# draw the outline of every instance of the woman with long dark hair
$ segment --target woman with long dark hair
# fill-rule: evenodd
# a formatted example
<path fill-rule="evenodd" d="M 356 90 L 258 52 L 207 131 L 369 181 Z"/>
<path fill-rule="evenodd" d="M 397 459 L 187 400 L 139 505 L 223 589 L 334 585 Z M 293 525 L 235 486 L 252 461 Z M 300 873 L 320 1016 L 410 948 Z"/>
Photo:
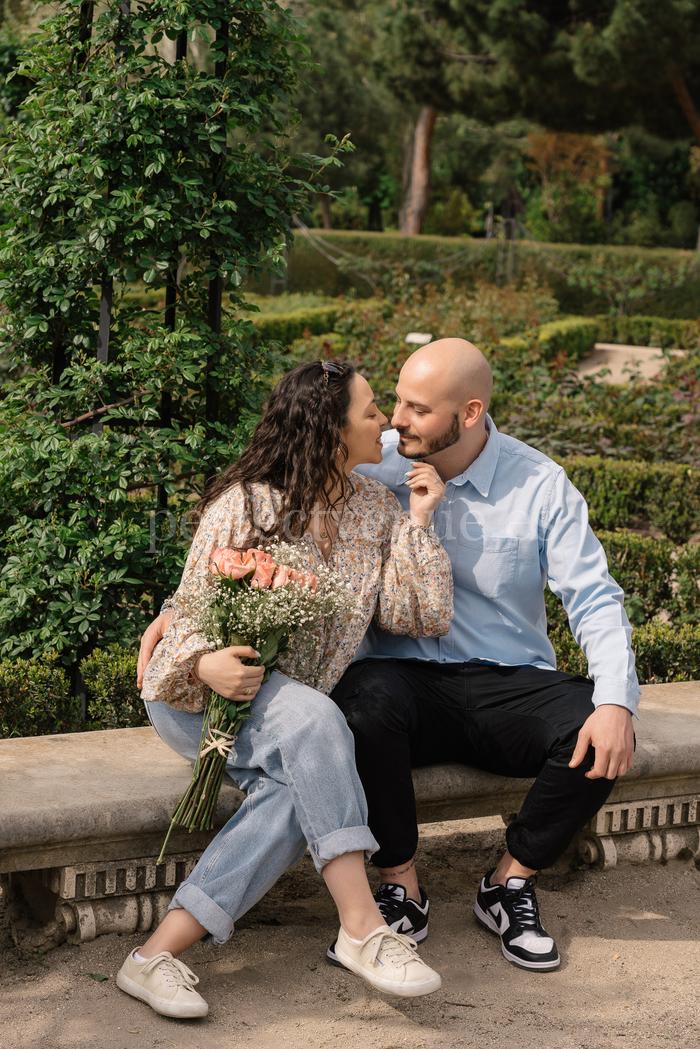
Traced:
<path fill-rule="evenodd" d="M 369 383 L 346 362 L 326 361 L 300 365 L 284 376 L 273 392 L 251 441 L 239 460 L 211 482 L 197 508 L 200 519 L 173 605 L 173 618 L 144 673 L 142 694 L 154 729 L 176 751 L 193 762 L 197 754 L 204 708 L 210 688 L 232 701 L 256 699 L 227 759 L 227 774 L 247 795 L 244 803 L 210 843 L 190 876 L 177 890 L 164 919 L 145 944 L 129 955 L 117 976 L 118 986 L 167 1016 L 205 1016 L 209 1006 L 194 988 L 198 978 L 177 956 L 202 937 L 224 944 L 238 920 L 308 848 L 337 906 L 341 925 L 331 957 L 378 989 L 405 996 L 426 994 L 440 986 L 440 977 L 420 959 L 413 941 L 387 927 L 367 882 L 364 859 L 379 848 L 368 827 L 365 796 L 355 768 L 353 740 L 342 714 L 327 696 L 353 658 L 370 622 L 400 634 L 435 635 L 447 633 L 452 613 L 452 580 L 449 559 L 429 525 L 445 487 L 433 467 L 420 462 L 409 471 L 410 513 L 403 513 L 395 496 L 375 480 L 351 473 L 356 465 L 381 461 L 381 431 L 387 420 L 377 408 Z M 215 651 L 178 606 L 178 600 L 200 585 L 215 547 L 248 548 L 275 538 L 297 541 L 311 573 L 325 560 L 350 580 L 357 606 L 352 617 L 327 619 L 314 635 L 314 646 L 285 652 L 268 681 L 261 685 L 264 667 L 248 662 L 257 655 L 251 647 L 233 647 Z"/>

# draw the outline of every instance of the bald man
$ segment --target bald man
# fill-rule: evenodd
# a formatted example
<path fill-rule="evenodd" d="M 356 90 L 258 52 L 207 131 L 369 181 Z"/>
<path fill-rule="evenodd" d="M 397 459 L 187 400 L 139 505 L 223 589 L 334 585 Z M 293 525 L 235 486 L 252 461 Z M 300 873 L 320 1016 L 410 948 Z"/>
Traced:
<path fill-rule="evenodd" d="M 510 777 L 535 777 L 518 817 L 506 828 L 506 848 L 496 868 L 483 876 L 473 909 L 481 925 L 500 938 L 503 956 L 522 968 L 544 972 L 561 964 L 557 946 L 541 925 L 535 891 L 535 874 L 557 860 L 581 826 L 592 817 L 608 797 L 615 779 L 631 766 L 634 742 L 631 720 L 640 697 L 622 591 L 609 575 L 604 551 L 589 528 L 586 503 L 558 465 L 537 450 L 499 432 L 488 413 L 492 387 L 492 372 L 484 355 L 465 339 L 442 339 L 417 350 L 400 372 L 391 431 L 385 434 L 382 465 L 361 467 L 361 471 L 384 482 L 406 507 L 410 493 L 404 482 L 412 461 L 431 462 L 447 485 L 433 524 L 452 560 L 455 588 L 455 615 L 449 634 L 440 638 L 395 637 L 373 629 L 333 694 L 354 733 L 358 768 L 368 799 L 370 826 L 381 847 L 372 859 L 382 878 L 376 898 L 389 924 L 421 941 L 427 936 L 429 903 L 414 866 L 418 836 L 411 767 L 458 761 Z M 546 584 L 562 599 L 574 635 L 586 654 L 592 680 L 557 672 L 554 652 L 547 636 L 544 591 Z"/>
<path fill-rule="evenodd" d="M 519 814 L 506 830 L 506 848 L 496 868 L 482 877 L 473 909 L 478 921 L 499 939 L 504 958 L 525 969 L 544 972 L 561 964 L 557 946 L 541 924 L 535 892 L 536 873 L 556 862 L 577 831 L 605 802 L 616 778 L 631 766 L 634 742 L 631 719 L 640 698 L 622 592 L 609 574 L 603 549 L 589 528 L 586 504 L 561 467 L 535 449 L 498 431 L 488 412 L 492 386 L 491 369 L 481 351 L 463 339 L 441 339 L 418 350 L 407 361 L 399 375 L 391 430 L 384 434 L 382 465 L 360 468 L 388 486 L 408 506 L 407 476 L 413 461 L 431 462 L 447 485 L 432 525 L 452 558 L 456 610 L 449 634 L 439 638 L 396 637 L 371 628 L 359 654 L 332 693 L 354 733 L 358 769 L 367 795 L 370 827 L 381 848 L 372 858 L 382 881 L 375 897 L 388 924 L 421 942 L 428 933 L 429 899 L 419 883 L 415 862 L 418 834 L 411 767 L 456 761 L 508 776 L 535 778 Z M 574 635 L 585 651 L 592 680 L 558 672 L 547 629 L 543 590 L 547 585 L 562 599 Z M 170 618 L 163 612 L 144 633 L 139 663 L 141 672 Z"/>

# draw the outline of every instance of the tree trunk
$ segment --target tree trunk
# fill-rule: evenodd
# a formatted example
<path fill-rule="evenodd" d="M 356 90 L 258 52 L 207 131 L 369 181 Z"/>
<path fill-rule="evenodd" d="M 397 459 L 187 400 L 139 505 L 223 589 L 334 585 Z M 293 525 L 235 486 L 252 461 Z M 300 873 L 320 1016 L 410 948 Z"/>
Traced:
<path fill-rule="evenodd" d="M 427 209 L 430 186 L 431 145 L 438 112 L 433 106 L 423 106 L 417 120 L 414 134 L 409 183 L 401 217 L 401 233 L 408 235 L 417 235 L 421 232 Z"/>
<path fill-rule="evenodd" d="M 324 193 L 319 193 L 318 198 L 321 215 L 322 228 L 327 229 L 332 229 L 332 222 L 330 198 L 328 194 Z"/>
<path fill-rule="evenodd" d="M 669 71 L 670 82 L 679 105 L 698 144 L 700 145 L 700 114 L 691 95 L 684 77 L 679 68 L 674 66 Z"/>

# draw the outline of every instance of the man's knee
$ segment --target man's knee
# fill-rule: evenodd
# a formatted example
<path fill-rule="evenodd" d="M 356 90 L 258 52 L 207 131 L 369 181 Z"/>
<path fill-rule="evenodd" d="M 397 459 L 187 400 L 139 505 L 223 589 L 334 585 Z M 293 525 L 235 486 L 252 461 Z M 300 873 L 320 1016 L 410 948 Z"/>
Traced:
<path fill-rule="evenodd" d="M 385 731 L 403 730 L 411 723 L 414 705 L 404 682 L 387 662 L 371 660 L 351 666 L 332 694 L 333 699 L 343 713 L 356 738 L 362 735 L 378 736 Z"/>

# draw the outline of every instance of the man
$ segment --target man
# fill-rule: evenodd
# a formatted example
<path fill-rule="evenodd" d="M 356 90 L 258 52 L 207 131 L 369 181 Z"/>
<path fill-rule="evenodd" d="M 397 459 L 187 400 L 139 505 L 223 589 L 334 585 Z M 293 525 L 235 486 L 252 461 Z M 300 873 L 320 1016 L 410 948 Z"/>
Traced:
<path fill-rule="evenodd" d="M 455 586 L 455 617 L 445 638 L 413 639 L 369 631 L 363 650 L 332 693 L 354 732 L 358 769 L 367 795 L 370 826 L 381 847 L 372 860 L 381 874 L 377 900 L 388 924 L 420 941 L 427 936 L 429 901 L 419 882 L 414 860 L 418 838 L 411 766 L 457 761 L 509 776 L 535 777 L 517 819 L 506 829 L 506 849 L 495 869 L 483 876 L 473 909 L 479 922 L 500 938 L 503 956 L 522 968 L 543 972 L 561 964 L 557 946 L 541 925 L 534 886 L 537 871 L 554 863 L 580 827 L 604 804 L 616 778 L 631 767 L 634 743 L 631 719 L 640 698 L 622 592 L 609 575 L 604 552 L 589 528 L 585 501 L 554 462 L 530 446 L 499 433 L 488 413 L 493 378 L 487 361 L 476 347 L 462 339 L 443 339 L 417 350 L 401 369 L 391 431 L 385 435 L 382 465 L 362 468 L 391 488 L 406 507 L 410 493 L 404 482 L 412 460 L 431 462 L 448 487 L 433 524 L 452 561 Z M 546 583 L 562 599 L 574 635 L 586 654 L 592 680 L 556 672 L 554 653 L 547 638 L 544 593 Z M 160 616 L 143 636 L 141 666 L 165 625 Z"/>

